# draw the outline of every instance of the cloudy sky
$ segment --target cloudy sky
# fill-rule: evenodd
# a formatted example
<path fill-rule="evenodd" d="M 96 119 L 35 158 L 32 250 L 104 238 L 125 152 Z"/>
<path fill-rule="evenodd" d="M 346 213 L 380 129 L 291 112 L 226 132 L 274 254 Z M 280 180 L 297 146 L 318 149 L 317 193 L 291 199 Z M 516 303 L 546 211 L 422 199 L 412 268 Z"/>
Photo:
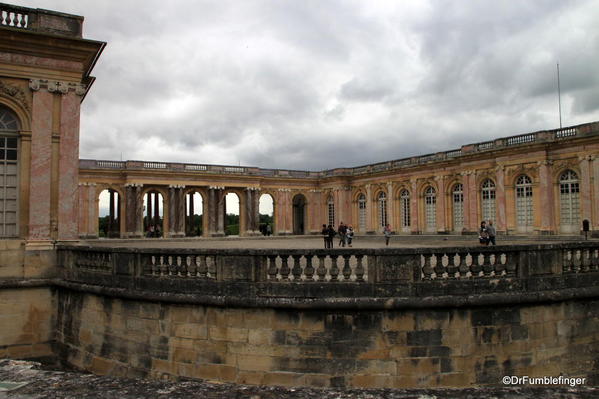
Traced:
<path fill-rule="evenodd" d="M 559 127 L 556 64 L 560 64 L 563 126 L 599 120 L 599 1 L 553 0 L 527 1 L 456 1 L 268 0 L 168 1 L 26 0 L 15 4 L 84 15 L 84 37 L 109 43 L 94 70 L 97 80 L 82 107 L 81 158 L 128 159 L 226 164 L 314 170 L 356 165 L 457 148 L 464 144 L 499 137 Z"/>

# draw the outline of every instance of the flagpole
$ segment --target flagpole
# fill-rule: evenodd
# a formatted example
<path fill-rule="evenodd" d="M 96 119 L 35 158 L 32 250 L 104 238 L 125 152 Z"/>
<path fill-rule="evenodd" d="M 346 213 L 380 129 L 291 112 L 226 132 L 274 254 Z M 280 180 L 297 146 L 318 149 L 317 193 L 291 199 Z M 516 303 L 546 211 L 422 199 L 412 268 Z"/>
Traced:
<path fill-rule="evenodd" d="M 561 107 L 561 99 L 560 80 L 559 67 L 559 63 L 557 63 L 557 73 L 558 93 L 558 101 L 559 115 L 560 129 L 562 128 L 562 124 Z"/>

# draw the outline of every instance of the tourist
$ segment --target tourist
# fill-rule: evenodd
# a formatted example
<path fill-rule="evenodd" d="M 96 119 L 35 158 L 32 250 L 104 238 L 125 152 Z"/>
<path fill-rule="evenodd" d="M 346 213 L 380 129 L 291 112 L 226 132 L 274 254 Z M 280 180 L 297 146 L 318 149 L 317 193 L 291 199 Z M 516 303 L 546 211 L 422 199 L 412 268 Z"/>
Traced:
<path fill-rule="evenodd" d="M 339 246 L 341 246 L 345 247 L 346 237 L 347 228 L 341 220 L 338 230 L 338 233 L 340 237 L 339 244 Z"/>
<path fill-rule="evenodd" d="M 323 224 L 321 233 L 323 237 L 324 241 L 324 248 L 327 249 L 328 247 L 328 235 L 329 233 L 326 224 Z"/>
<path fill-rule="evenodd" d="M 272 233 L 272 228 L 270 224 L 266 224 L 265 233 L 266 231 L 266 236 L 270 236 Z"/>
<path fill-rule="evenodd" d="M 385 243 L 387 247 L 389 244 L 389 242 L 392 232 L 390 224 L 386 224 L 383 231 L 385 238 Z"/>
<path fill-rule="evenodd" d="M 333 249 L 333 241 L 334 237 L 336 234 L 336 232 L 332 226 L 333 225 L 328 225 L 327 231 L 328 229 L 328 235 L 327 248 Z"/>
<path fill-rule="evenodd" d="M 146 237 L 148 238 L 152 238 L 154 235 L 154 226 L 152 225 L 148 225 L 146 233 Z"/>
<path fill-rule="evenodd" d="M 494 226 L 493 225 L 493 221 L 491 220 L 488 221 L 487 229 L 488 239 L 488 244 L 489 242 L 493 245 L 496 245 L 496 230 Z"/>
<path fill-rule="evenodd" d="M 350 224 L 347 229 L 346 235 L 347 245 L 350 247 L 352 247 L 352 242 L 354 234 L 354 231 L 352 226 Z"/>
<path fill-rule="evenodd" d="M 486 223 L 485 221 L 482 221 L 480 225 L 479 234 L 479 241 L 480 245 L 488 245 L 489 243 L 489 237 L 487 228 Z"/>

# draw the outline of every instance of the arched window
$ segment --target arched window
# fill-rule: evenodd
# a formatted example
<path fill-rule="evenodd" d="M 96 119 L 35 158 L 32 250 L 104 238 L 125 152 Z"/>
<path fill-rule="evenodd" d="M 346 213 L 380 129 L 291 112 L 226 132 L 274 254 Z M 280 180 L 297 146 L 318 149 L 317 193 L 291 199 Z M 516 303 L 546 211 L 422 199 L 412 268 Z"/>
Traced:
<path fill-rule="evenodd" d="M 331 194 L 328 198 L 328 224 L 332 226 L 335 226 L 335 209 L 334 200 L 332 195 Z"/>
<path fill-rule="evenodd" d="M 18 180 L 17 176 L 18 166 L 18 148 L 19 142 L 18 138 L 19 122 L 17 116 L 8 108 L 0 106 L 0 178 L 2 182 L 0 185 L 0 237 L 14 237 L 18 235 L 17 220 L 18 198 Z"/>
<path fill-rule="evenodd" d="M 495 183 L 490 179 L 486 179 L 483 183 L 481 189 L 482 211 L 482 219 L 486 221 L 491 220 L 495 220 L 496 212 L 496 196 Z"/>
<path fill-rule="evenodd" d="M 566 170 L 560 177 L 559 183 L 560 185 L 560 221 L 562 232 L 573 232 L 577 231 L 579 227 L 580 213 L 579 182 L 577 174 L 571 170 Z"/>
<path fill-rule="evenodd" d="M 519 231 L 527 232 L 532 230 L 533 222 L 533 199 L 532 180 L 526 175 L 520 175 L 516 182 L 516 215 L 517 227 Z"/>
<path fill-rule="evenodd" d="M 430 185 L 425 191 L 424 200 L 425 198 L 425 209 L 426 231 L 429 232 L 436 232 L 436 190 Z"/>
<path fill-rule="evenodd" d="M 366 230 L 366 197 L 364 194 L 360 194 L 358 198 L 358 210 L 359 228 L 361 232 L 367 231 Z"/>
<path fill-rule="evenodd" d="M 404 189 L 400 193 L 400 207 L 401 226 L 403 231 L 408 231 L 410 226 L 410 195 L 409 191 Z"/>
<path fill-rule="evenodd" d="M 387 225 L 387 201 L 385 192 L 380 192 L 378 196 L 379 221 L 379 226 L 383 227 Z"/>
<path fill-rule="evenodd" d="M 453 217 L 453 227 L 454 231 L 460 231 L 463 229 L 464 221 L 464 215 L 463 204 L 464 202 L 463 185 L 459 183 L 453 186 L 452 195 Z"/>

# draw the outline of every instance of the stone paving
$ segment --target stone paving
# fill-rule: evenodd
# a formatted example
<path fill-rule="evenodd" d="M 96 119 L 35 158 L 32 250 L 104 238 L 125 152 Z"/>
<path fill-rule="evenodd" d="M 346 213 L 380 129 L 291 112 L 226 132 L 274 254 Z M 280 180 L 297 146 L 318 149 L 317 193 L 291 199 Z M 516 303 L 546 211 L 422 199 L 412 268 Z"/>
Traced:
<path fill-rule="evenodd" d="M 117 239 L 104 239 L 81 241 L 81 243 L 96 246 L 121 247 L 156 248 L 214 248 L 218 249 L 235 248 L 260 248 L 301 249 L 324 248 L 323 238 L 311 236 L 287 237 L 251 237 L 243 238 L 232 236 L 223 238 L 201 238 L 167 239 L 162 238 L 121 240 Z M 395 248 L 466 246 L 479 246 L 477 236 L 435 236 L 393 236 L 390 241 L 389 248 Z M 554 236 L 546 238 L 504 237 L 498 237 L 497 245 L 555 243 L 561 241 L 572 241 L 582 238 L 570 236 Z M 359 236 L 353 240 L 352 248 L 385 248 L 384 236 Z M 334 241 L 334 248 L 339 248 L 339 240 L 337 237 Z"/>
<path fill-rule="evenodd" d="M 73 371 L 67 371 L 54 368 L 42 367 L 40 363 L 5 359 L 0 361 L 0 399 L 175 399 L 356 399 L 445 399 L 454 398 L 473 399 L 484 398 L 507 399 L 521 399 L 544 398 L 567 399 L 599 398 L 599 388 L 586 386 L 573 388 L 568 386 L 550 387 L 532 387 L 528 386 L 471 388 L 463 389 L 354 389 L 340 390 L 336 389 L 292 388 L 239 385 L 217 383 L 208 381 L 180 381 L 176 382 L 117 378 Z M 11 391 L 2 392 L 2 385 L 6 382 L 15 382 L 26 383 L 21 387 Z"/>

